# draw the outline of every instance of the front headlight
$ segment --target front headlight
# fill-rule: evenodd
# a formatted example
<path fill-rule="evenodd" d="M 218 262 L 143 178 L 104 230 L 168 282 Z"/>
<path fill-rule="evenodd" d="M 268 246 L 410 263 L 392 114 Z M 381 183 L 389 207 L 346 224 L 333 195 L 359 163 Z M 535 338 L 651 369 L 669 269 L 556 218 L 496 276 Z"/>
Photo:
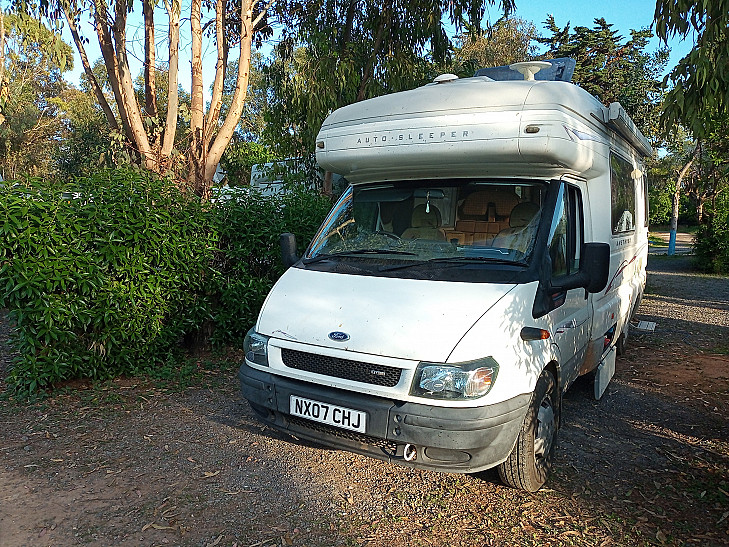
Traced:
<path fill-rule="evenodd" d="M 245 358 L 249 361 L 262 366 L 268 366 L 267 346 L 269 338 L 256 332 L 252 327 L 246 335 L 244 341 Z"/>
<path fill-rule="evenodd" d="M 421 362 L 417 367 L 411 391 L 411 395 L 419 396 L 437 399 L 471 399 L 481 397 L 487 394 L 495 381 L 498 371 L 498 364 L 491 356 L 486 358 L 468 362 L 451 364 Z"/>

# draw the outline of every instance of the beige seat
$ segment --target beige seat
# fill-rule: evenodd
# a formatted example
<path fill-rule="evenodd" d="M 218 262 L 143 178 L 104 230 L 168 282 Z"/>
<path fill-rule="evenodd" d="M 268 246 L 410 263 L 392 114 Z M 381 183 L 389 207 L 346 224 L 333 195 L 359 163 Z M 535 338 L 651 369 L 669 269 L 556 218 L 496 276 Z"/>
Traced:
<path fill-rule="evenodd" d="M 523 253 L 527 252 L 533 233 L 531 230 L 525 229 L 536 216 L 539 212 L 539 206 L 531 202 L 523 202 L 516 205 L 512 210 L 509 219 L 509 228 L 501 230 L 492 242 L 492 246 L 517 250 Z"/>
<path fill-rule="evenodd" d="M 489 187 L 485 190 L 479 190 L 468 195 L 461 206 L 459 212 L 459 218 L 456 223 L 452 237 L 456 238 L 461 244 L 489 245 L 502 228 L 509 228 L 508 217 L 509 213 L 518 202 L 519 198 L 510 188 L 494 187 Z"/>
<path fill-rule="evenodd" d="M 411 227 L 406 229 L 402 235 L 402 239 L 425 239 L 442 241 L 446 239 L 443 230 L 441 229 L 442 219 L 440 211 L 432 203 L 427 209 L 425 203 L 414 207 L 411 219 Z"/>

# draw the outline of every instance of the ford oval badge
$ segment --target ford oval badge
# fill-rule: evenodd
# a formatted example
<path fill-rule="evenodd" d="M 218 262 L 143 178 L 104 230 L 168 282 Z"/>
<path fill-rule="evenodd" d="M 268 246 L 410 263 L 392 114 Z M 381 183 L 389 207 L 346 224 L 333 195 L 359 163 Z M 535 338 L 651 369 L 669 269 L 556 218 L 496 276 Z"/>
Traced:
<path fill-rule="evenodd" d="M 328 336 L 331 340 L 339 342 L 343 342 L 347 341 L 351 338 L 350 337 L 347 333 L 339 331 L 333 331 L 328 334 Z"/>

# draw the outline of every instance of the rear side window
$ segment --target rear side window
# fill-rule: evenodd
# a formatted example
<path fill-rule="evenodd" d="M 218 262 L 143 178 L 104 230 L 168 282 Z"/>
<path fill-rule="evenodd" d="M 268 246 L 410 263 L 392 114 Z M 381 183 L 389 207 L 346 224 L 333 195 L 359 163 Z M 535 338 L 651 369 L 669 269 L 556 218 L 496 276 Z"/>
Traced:
<path fill-rule="evenodd" d="M 634 169 L 632 163 L 612 153 L 610 154 L 611 175 L 611 212 L 612 234 L 618 234 L 635 230 L 636 195 L 635 197 L 635 183 L 632 177 L 632 173 Z"/>

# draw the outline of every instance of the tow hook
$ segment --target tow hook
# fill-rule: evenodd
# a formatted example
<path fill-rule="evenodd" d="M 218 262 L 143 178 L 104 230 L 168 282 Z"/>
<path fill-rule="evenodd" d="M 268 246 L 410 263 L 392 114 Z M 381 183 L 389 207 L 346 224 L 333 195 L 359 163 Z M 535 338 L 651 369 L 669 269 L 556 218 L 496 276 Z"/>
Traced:
<path fill-rule="evenodd" d="M 406 444 L 403 451 L 403 456 L 404 460 L 410 462 L 416 460 L 417 456 L 417 450 L 415 445 L 410 444 Z"/>

